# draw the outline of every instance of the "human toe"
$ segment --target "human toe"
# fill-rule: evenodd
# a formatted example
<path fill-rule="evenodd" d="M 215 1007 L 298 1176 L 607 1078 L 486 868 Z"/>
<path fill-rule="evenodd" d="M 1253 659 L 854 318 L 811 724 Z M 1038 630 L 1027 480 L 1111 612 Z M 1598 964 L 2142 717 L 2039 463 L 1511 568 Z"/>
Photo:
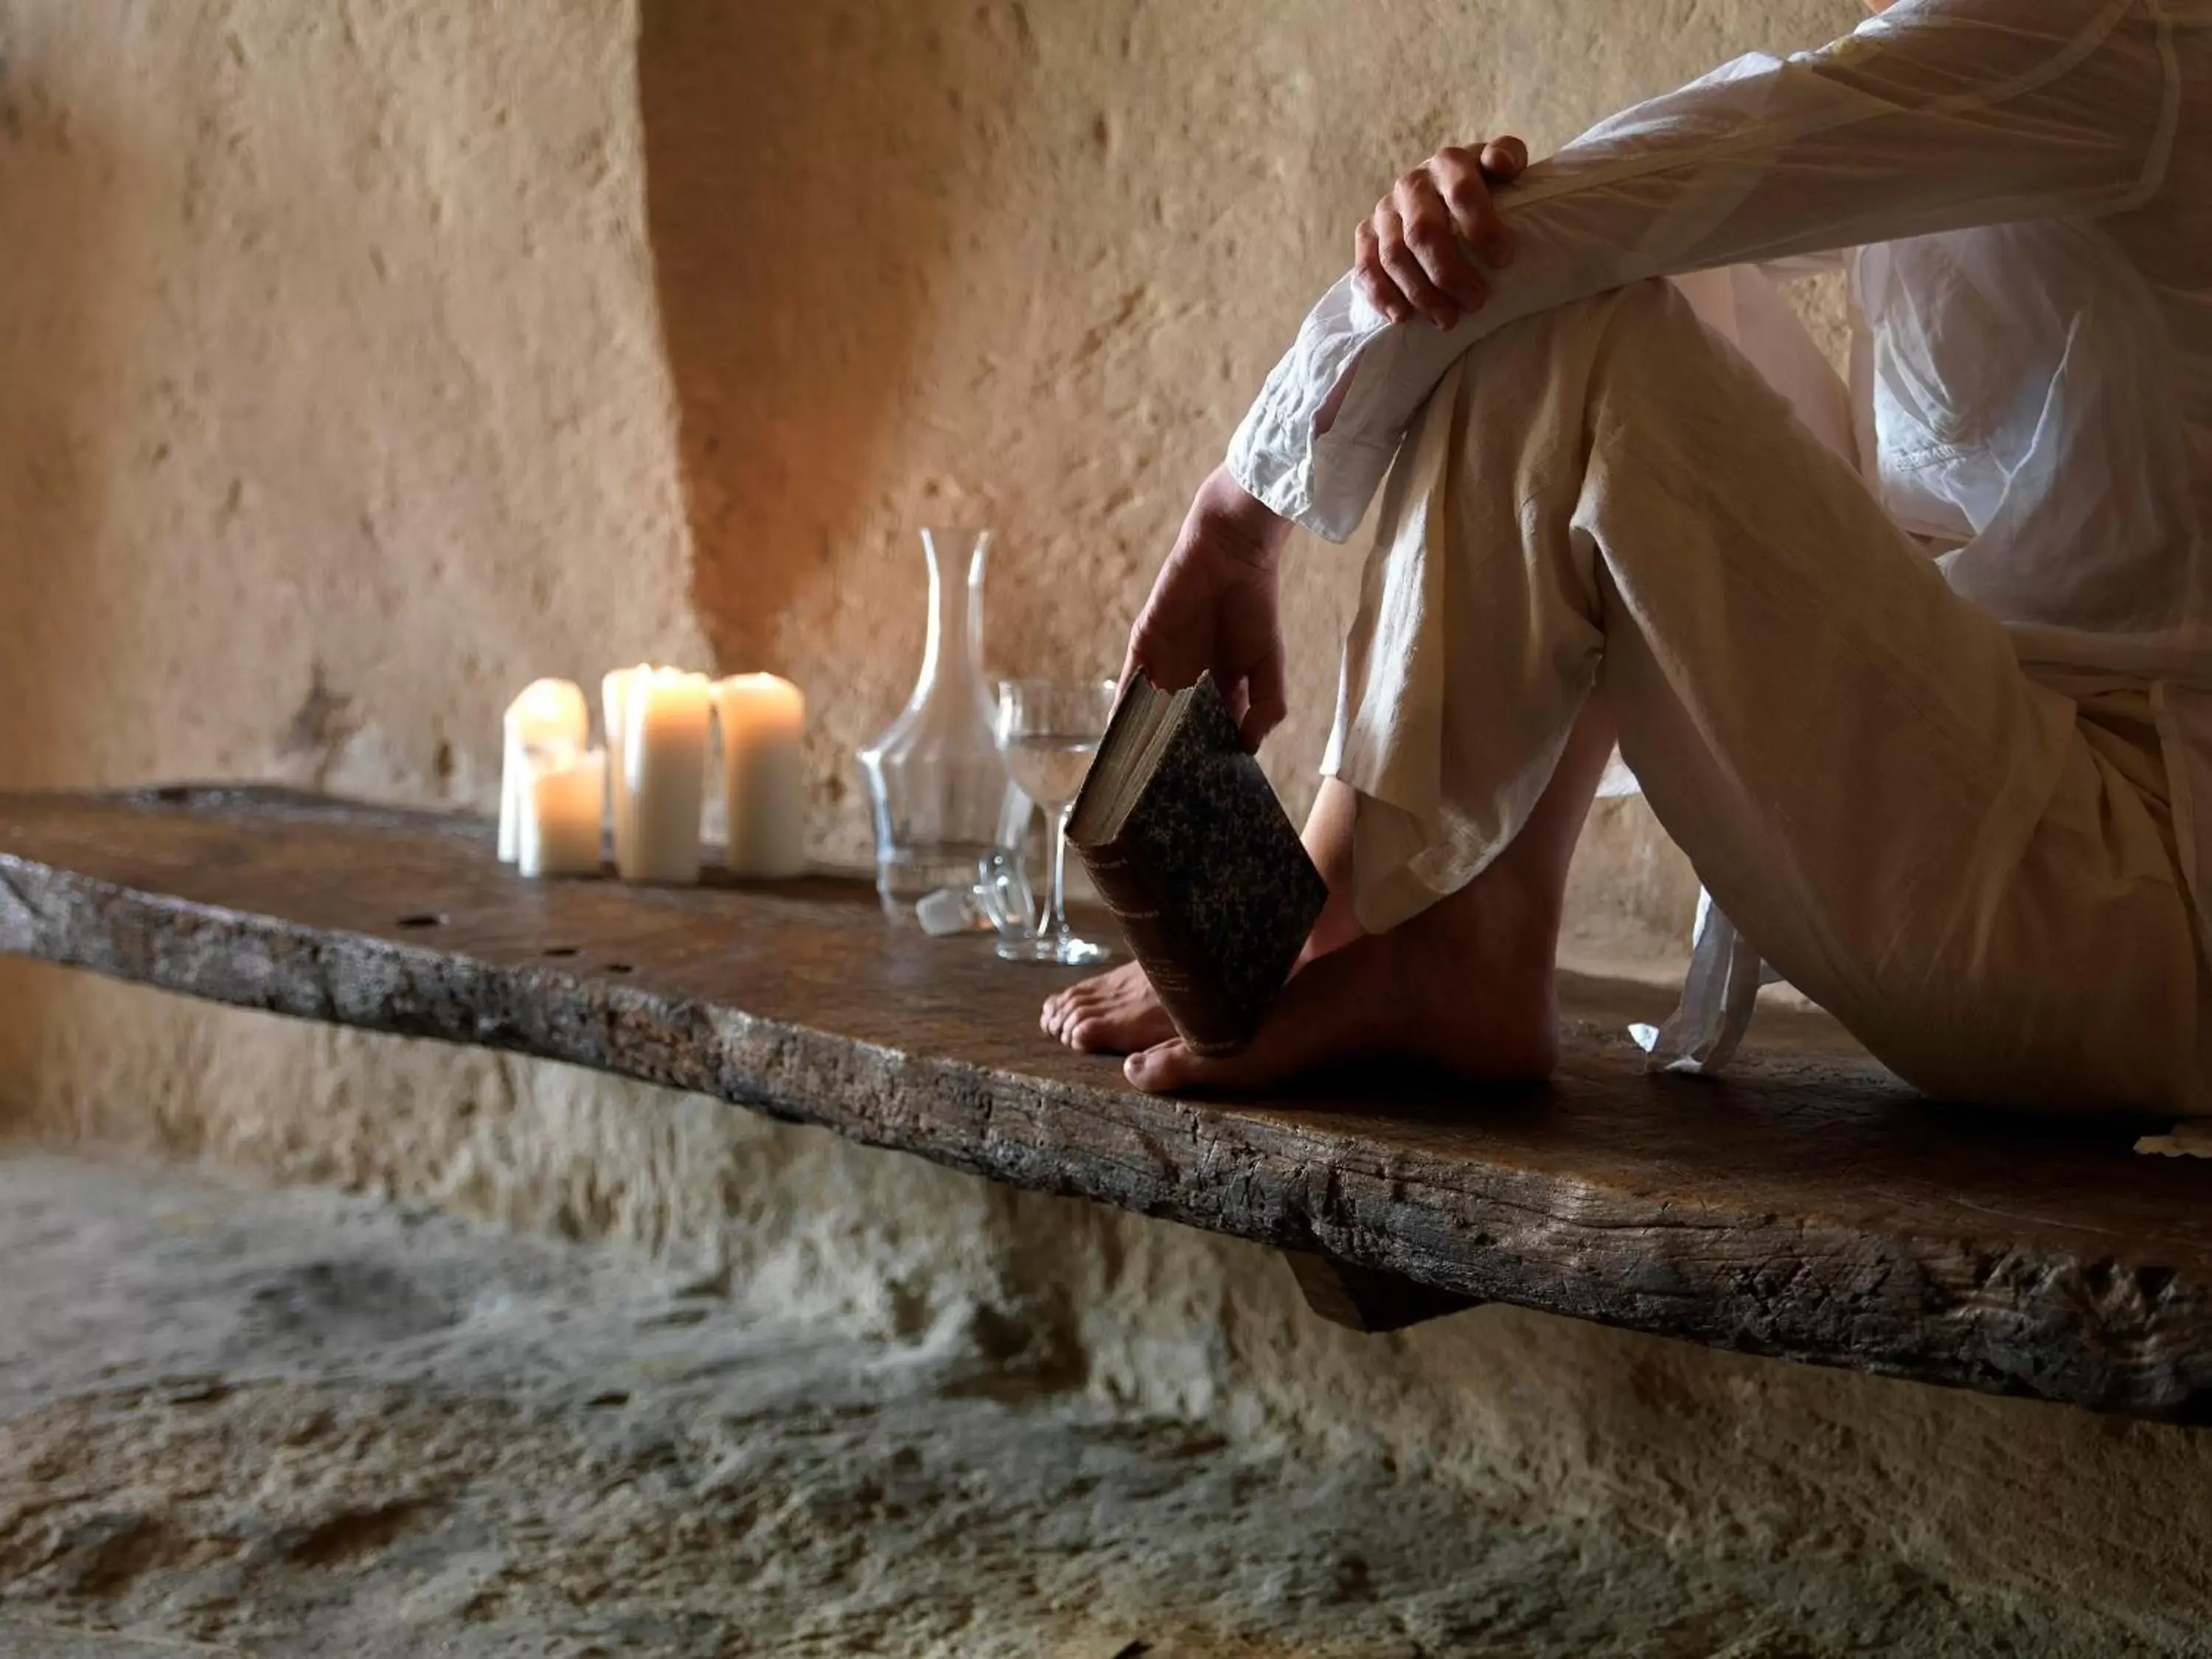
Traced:
<path fill-rule="evenodd" d="M 1149 1093 L 1194 1089 L 1232 1091 L 1254 1090 L 1352 1057 L 1372 1048 L 1374 1031 L 1356 1000 L 1357 969 L 1340 955 L 1322 958 L 1290 981 L 1276 1006 L 1251 1042 L 1231 1055 L 1200 1057 L 1179 1039 L 1160 1043 L 1130 1056 L 1124 1073 L 1133 1085 Z"/>
<path fill-rule="evenodd" d="M 1082 1053 L 1127 1052 L 1133 1048 L 1146 1045 L 1132 1042 L 1126 1034 L 1129 1022 L 1117 1013 L 1094 1011 L 1078 1016 L 1065 1030 L 1064 1041 L 1072 1048 Z"/>
<path fill-rule="evenodd" d="M 1129 1054 L 1124 1061 L 1124 1076 L 1132 1085 L 1146 1093 L 1167 1093 L 1199 1086 L 1208 1062 L 1195 1055 L 1179 1037 Z"/>

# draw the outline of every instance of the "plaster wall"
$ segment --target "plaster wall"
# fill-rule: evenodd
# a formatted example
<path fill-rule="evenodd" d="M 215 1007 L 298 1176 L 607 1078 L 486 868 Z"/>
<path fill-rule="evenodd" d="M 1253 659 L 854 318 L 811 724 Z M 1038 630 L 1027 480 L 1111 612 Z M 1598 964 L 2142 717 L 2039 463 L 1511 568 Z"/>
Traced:
<path fill-rule="evenodd" d="M 985 518 L 1000 528 L 988 654 L 1008 671 L 1108 670 L 1182 506 L 1311 296 L 1341 269 L 1351 222 L 1401 166 L 1449 138 L 1512 129 L 1541 150 L 1607 110 L 1746 49 L 1810 44 L 1850 22 L 1850 0 L 1324 3 L 1324 0 L 535 1 L 526 5 L 0 3 L 0 785 L 99 784 L 208 775 L 283 777 L 368 795 L 485 808 L 495 795 L 498 708 L 521 681 L 649 657 L 790 673 L 812 694 L 812 836 L 827 857 L 864 852 L 847 757 L 901 702 L 921 646 L 918 522 Z M 1719 1356 L 1502 1310 L 1391 1339 L 1360 1339 L 1316 1325 L 1263 1252 L 1006 1191 L 722 1109 L 549 1066 L 290 1027 L 0 964 L 0 1110 L 21 1134 L 144 1147 L 454 1204 L 523 1225 L 629 1240 L 731 1291 L 921 1344 L 975 1346 L 1042 1380 L 1433 1467 L 1565 1514 L 1620 1518 L 1689 1547 L 1874 1557 L 2004 1595 L 2029 1588 L 2090 1595 L 2149 1632 L 2203 1614 L 2212 1552 L 2206 1444 L 2198 1436 Z M 1650 961 L 1674 948 L 1691 887 L 1634 804 L 1605 808 L 1585 850 L 1575 927 L 1586 951 Z M 1295 811 L 1309 793 L 1359 552 L 1301 542 L 1288 580 L 1297 707 L 1270 762 Z"/>

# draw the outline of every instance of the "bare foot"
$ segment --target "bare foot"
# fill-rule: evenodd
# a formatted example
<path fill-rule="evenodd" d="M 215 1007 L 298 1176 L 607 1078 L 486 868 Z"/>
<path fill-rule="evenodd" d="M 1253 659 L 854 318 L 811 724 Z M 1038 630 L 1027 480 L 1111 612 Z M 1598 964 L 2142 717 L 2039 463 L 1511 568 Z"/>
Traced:
<path fill-rule="evenodd" d="M 1045 1003 L 1040 1019 L 1042 1030 L 1079 1052 L 1133 1054 L 1174 1039 L 1176 1030 L 1139 964 L 1131 962 L 1057 994 Z M 1304 840 L 1329 888 L 1330 897 L 1304 951 L 1297 969 L 1361 936 L 1351 896 L 1350 857 L 1357 807 L 1354 794 L 1337 779 L 1324 780 L 1304 831 Z"/>
<path fill-rule="evenodd" d="M 1131 962 L 1056 994 L 1044 1004 L 1040 1023 L 1042 1030 L 1079 1052 L 1128 1054 L 1148 1048 L 1175 1037 L 1174 1027 L 1138 963 Z"/>
<path fill-rule="evenodd" d="M 1378 1059 L 1425 1063 L 1474 1080 L 1534 1080 L 1550 1076 L 1559 1052 L 1555 958 L 1566 873 L 1595 787 L 1614 740 L 1610 710 L 1594 696 L 1586 703 L 1542 796 L 1520 833 L 1488 866 L 1456 892 L 1384 934 L 1365 935 L 1354 913 L 1351 881 L 1358 798 L 1338 779 L 1325 781 L 1304 836 L 1332 897 L 1306 952 L 1259 1035 L 1239 1054 L 1202 1059 L 1170 1035 L 1124 1061 L 1130 1083 L 1146 1091 L 1252 1090 L 1341 1061 Z"/>
<path fill-rule="evenodd" d="M 1190 1090 L 1249 1091 L 1345 1060 L 1383 1059 L 1427 1064 L 1474 1080 L 1534 1080 L 1547 1077 L 1557 1060 L 1556 949 L 1557 897 L 1517 890 L 1509 873 L 1495 866 L 1477 882 L 1386 934 L 1362 938 L 1307 963 L 1289 982 L 1258 1037 L 1235 1055 L 1203 1059 L 1172 1036 L 1127 1058 L 1123 1070 L 1132 1085 L 1150 1093 Z"/>

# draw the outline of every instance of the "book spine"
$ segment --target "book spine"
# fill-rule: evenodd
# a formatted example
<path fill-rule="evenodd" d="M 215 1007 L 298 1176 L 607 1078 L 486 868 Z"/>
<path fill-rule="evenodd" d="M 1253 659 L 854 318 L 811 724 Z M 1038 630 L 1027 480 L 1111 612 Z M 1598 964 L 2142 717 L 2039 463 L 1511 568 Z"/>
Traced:
<path fill-rule="evenodd" d="M 1181 1036 L 1195 1054 L 1218 1054 L 1231 1051 L 1248 1038 L 1209 986 L 1190 970 L 1188 955 L 1178 944 L 1174 928 L 1160 906 L 1157 887 L 1132 854 L 1126 841 L 1119 838 L 1094 847 L 1075 846 L 1099 896 L 1119 925 L 1127 944 Z"/>

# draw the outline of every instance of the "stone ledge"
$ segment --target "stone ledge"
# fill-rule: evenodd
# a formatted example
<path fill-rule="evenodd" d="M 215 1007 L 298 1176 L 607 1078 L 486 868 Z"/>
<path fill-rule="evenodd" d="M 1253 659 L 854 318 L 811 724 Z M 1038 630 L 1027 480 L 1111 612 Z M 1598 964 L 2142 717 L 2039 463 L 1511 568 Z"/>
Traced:
<path fill-rule="evenodd" d="M 842 881 L 650 890 L 603 882 L 525 884 L 498 866 L 479 822 L 246 787 L 0 798 L 0 949 L 234 1006 L 373 1030 L 510 1049 L 696 1092 L 1040 1191 L 1079 1196 L 1402 1279 L 1466 1300 L 1504 1302 L 1745 1352 L 2178 1421 L 2212 1419 L 2212 1164 L 2133 1156 L 2133 1126 L 2074 1130 L 1954 1113 L 1915 1097 L 1814 1021 L 1776 1021 L 1726 1085 L 1644 1077 L 1620 1026 L 1650 1012 L 1620 987 L 1571 986 L 1568 1056 L 1551 1088 L 1507 1093 L 1413 1080 L 1253 1103 L 1157 1100 L 1125 1091 L 1113 1062 L 1061 1051 L 1036 1031 L 1036 1002 L 1064 975 L 999 963 L 981 940 L 934 941 L 887 931 L 866 886 Z"/>

